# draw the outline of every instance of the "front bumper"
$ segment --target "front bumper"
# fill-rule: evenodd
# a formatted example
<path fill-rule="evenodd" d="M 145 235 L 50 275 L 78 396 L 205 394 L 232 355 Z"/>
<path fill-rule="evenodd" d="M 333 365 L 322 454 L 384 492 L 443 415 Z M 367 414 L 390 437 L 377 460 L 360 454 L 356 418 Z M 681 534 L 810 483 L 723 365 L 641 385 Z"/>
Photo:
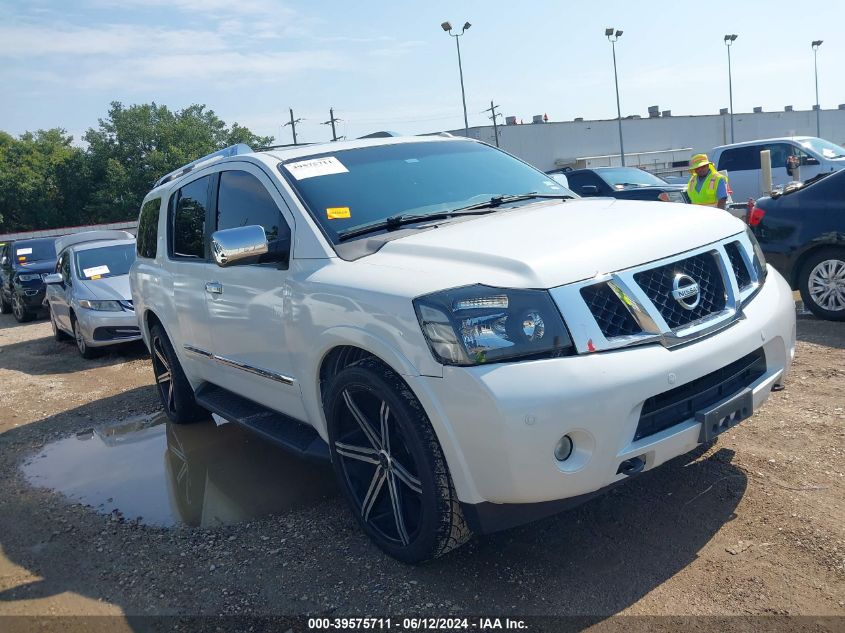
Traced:
<path fill-rule="evenodd" d="M 642 457 L 646 471 L 697 447 L 702 424 L 691 418 L 636 441 L 634 437 L 645 400 L 714 372 L 763 347 L 766 360 L 766 371 L 750 385 L 755 410 L 765 401 L 773 385 L 783 381 L 795 351 L 795 313 L 791 290 L 780 275 L 772 271 L 758 295 L 744 308 L 744 318 L 718 332 L 687 345 L 669 349 L 657 344 L 571 357 L 467 368 L 445 367 L 443 377 L 406 377 L 424 406 L 440 439 L 461 503 L 479 505 L 489 515 L 489 504 L 539 504 L 586 496 L 627 479 L 618 469 L 625 460 Z M 561 463 L 554 456 L 554 446 L 567 433 L 576 444 L 572 457 Z"/>
<path fill-rule="evenodd" d="M 135 311 L 111 312 L 104 312 L 80 308 L 75 312 L 79 326 L 85 339 L 86 344 L 90 347 L 101 347 L 140 340 L 141 335 Z"/>
<path fill-rule="evenodd" d="M 46 287 L 43 285 L 34 288 L 23 285 L 15 289 L 15 293 L 17 294 L 26 310 L 30 312 L 37 312 L 46 310 L 44 303 L 46 295 Z"/>

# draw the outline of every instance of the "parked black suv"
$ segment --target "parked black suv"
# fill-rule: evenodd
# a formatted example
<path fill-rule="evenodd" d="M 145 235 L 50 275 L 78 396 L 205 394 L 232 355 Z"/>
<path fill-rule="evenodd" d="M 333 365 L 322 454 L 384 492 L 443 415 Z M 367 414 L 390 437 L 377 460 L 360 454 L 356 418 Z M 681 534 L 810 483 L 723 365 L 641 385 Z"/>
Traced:
<path fill-rule="evenodd" d="M 756 235 L 768 262 L 781 272 L 794 289 L 799 290 L 805 306 L 820 318 L 839 321 L 845 320 L 845 171 L 823 173 L 798 187 L 789 187 L 783 192 L 759 199 L 746 220 Z"/>
<path fill-rule="evenodd" d="M 636 167 L 599 167 L 590 169 L 581 169 L 547 172 L 551 174 L 562 173 L 567 179 L 569 188 L 583 197 L 591 197 L 598 196 L 632 200 L 657 200 L 684 203 L 688 202 L 684 185 L 673 185 L 650 173 Z"/>
<path fill-rule="evenodd" d="M 0 245 L 0 313 L 12 312 L 19 323 L 31 320 L 37 315 L 45 313 L 43 303 L 45 296 L 44 276 L 55 271 L 56 260 L 55 245 L 55 238 L 21 240 Z"/>

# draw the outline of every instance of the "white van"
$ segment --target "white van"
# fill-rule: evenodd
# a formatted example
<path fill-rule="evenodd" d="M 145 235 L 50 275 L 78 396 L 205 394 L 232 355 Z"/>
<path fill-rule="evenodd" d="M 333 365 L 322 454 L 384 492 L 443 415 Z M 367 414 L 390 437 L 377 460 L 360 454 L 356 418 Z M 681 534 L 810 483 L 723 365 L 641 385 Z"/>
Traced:
<path fill-rule="evenodd" d="M 805 181 L 822 172 L 833 171 L 845 168 L 845 148 L 818 137 L 798 136 L 757 140 L 716 147 L 709 156 L 719 171 L 727 171 L 734 201 L 744 201 L 750 198 L 756 199 L 762 195 L 760 151 L 765 150 L 771 151 L 772 178 L 774 186 L 783 185 L 793 180 Z M 798 165 L 798 169 L 788 169 L 787 164 L 791 157 L 797 157 L 790 162 Z"/>

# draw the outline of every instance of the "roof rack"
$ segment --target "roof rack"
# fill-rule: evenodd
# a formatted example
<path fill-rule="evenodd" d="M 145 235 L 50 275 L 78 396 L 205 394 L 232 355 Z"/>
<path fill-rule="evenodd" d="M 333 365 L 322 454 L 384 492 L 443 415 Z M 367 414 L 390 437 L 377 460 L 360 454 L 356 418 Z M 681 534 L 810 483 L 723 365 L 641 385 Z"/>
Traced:
<path fill-rule="evenodd" d="M 268 150 L 285 148 L 305 146 L 313 145 L 320 143 L 308 142 L 298 142 L 300 143 L 278 144 L 258 147 L 253 151 L 264 151 Z"/>
<path fill-rule="evenodd" d="M 225 148 L 202 157 L 179 168 L 166 174 L 155 182 L 154 188 L 182 176 L 199 167 L 222 158 L 254 152 L 248 144 L 240 143 Z"/>
<path fill-rule="evenodd" d="M 400 133 L 392 131 L 377 131 L 357 138 L 359 139 L 384 138 L 397 137 L 402 136 Z"/>

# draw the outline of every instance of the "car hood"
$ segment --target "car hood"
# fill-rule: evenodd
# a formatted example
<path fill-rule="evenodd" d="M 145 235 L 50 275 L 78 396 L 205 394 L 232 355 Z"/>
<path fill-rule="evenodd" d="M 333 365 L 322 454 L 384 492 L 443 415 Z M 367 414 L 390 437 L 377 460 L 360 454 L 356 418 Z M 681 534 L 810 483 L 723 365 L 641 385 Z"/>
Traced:
<path fill-rule="evenodd" d="M 81 287 L 85 289 L 85 293 L 78 293 L 80 298 L 111 300 L 132 300 L 131 292 L 129 280 L 129 274 L 111 277 L 107 277 L 96 280 L 85 280 L 79 282 Z"/>
<path fill-rule="evenodd" d="M 55 272 L 56 262 L 55 260 L 39 260 L 41 261 L 36 261 L 18 264 L 16 268 L 16 273 L 20 274 L 37 273 L 48 273 Z"/>
<path fill-rule="evenodd" d="M 388 242 L 376 253 L 359 261 L 372 265 L 414 271 L 413 285 L 451 287 L 476 283 L 510 287 L 549 288 L 590 278 L 603 273 L 621 270 L 690 250 L 742 232 L 745 225 L 722 209 L 673 203 L 596 198 L 538 203 L 452 223 Z"/>

